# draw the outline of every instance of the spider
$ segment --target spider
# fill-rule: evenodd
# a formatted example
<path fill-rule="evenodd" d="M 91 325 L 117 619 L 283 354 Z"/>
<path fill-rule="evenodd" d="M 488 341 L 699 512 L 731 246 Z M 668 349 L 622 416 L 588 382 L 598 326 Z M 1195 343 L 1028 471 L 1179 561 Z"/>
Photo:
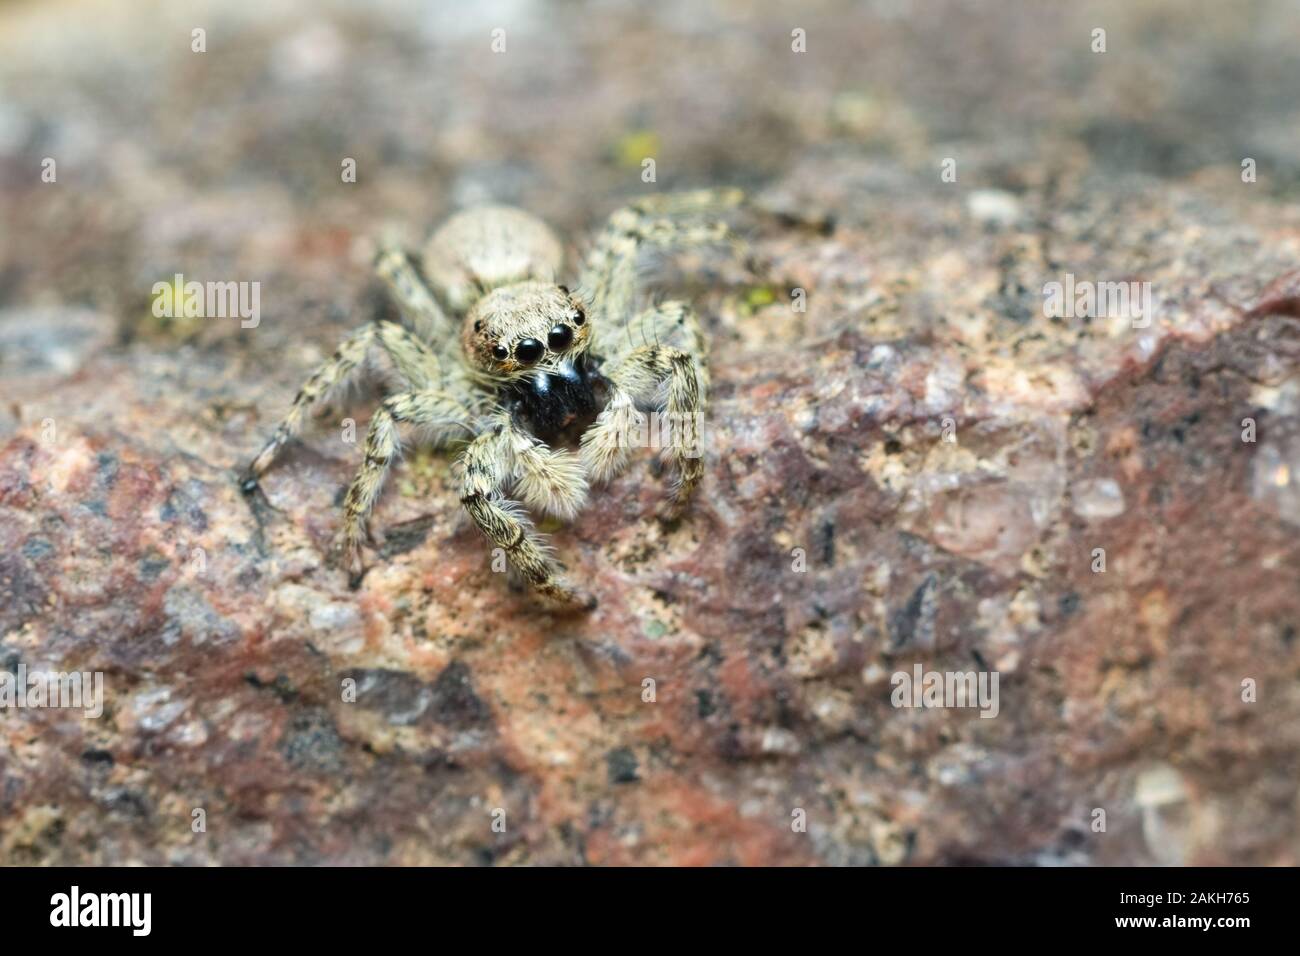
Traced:
<path fill-rule="evenodd" d="M 673 474 L 662 515 L 678 518 L 704 473 L 697 440 L 708 386 L 705 338 L 697 316 L 688 305 L 674 300 L 637 311 L 638 263 L 642 251 L 722 242 L 731 234 L 715 214 L 742 201 L 738 190 L 711 190 L 644 198 L 614 213 L 585 259 L 575 293 L 555 281 L 564 260 L 561 242 L 541 220 L 517 208 L 490 205 L 453 214 L 428 240 L 418 265 L 398 247 L 381 248 L 374 265 L 407 322 L 375 321 L 356 330 L 308 377 L 287 415 L 249 466 L 241 487 L 250 494 L 288 441 L 301 429 L 309 409 L 383 354 L 400 388 L 386 396 L 370 421 L 362 464 L 345 497 L 343 526 L 336 544 L 357 587 L 364 572 L 362 549 L 370 516 L 386 474 L 402 447 L 402 428 L 415 430 L 418 440 L 435 447 L 463 445 L 453 470 L 463 506 L 476 526 L 545 604 L 560 609 L 591 610 L 596 598 L 569 581 L 526 509 L 570 521 L 581 511 L 591 485 L 605 482 L 624 468 L 649 409 L 666 419 L 667 440 L 660 443 Z"/>

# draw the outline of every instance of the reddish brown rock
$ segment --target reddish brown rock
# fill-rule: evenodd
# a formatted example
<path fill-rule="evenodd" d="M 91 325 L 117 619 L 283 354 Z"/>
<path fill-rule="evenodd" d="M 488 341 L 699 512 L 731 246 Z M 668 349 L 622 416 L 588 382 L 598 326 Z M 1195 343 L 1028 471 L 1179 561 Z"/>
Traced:
<path fill-rule="evenodd" d="M 642 25 L 632 12 L 520 20 L 500 61 L 477 31 L 331 12 L 310 28 L 291 16 L 213 20 L 206 61 L 188 51 L 188 18 L 172 51 L 125 12 L 60 32 L 56 45 L 77 68 L 41 84 L 32 52 L 67 10 L 18 7 L 0 12 L 0 78 L 16 91 L 0 113 L 0 373 L 0 670 L 103 671 L 103 717 L 62 709 L 0 711 L 0 861 L 20 863 L 596 863 L 601 864 L 1296 863 L 1300 528 L 1300 214 L 1285 186 L 1300 170 L 1282 102 L 1240 117 L 1205 67 L 1210 47 L 1294 89 L 1294 24 L 1276 4 L 1267 32 L 1237 32 L 1213 9 L 1166 36 L 1118 1 L 1104 10 L 1114 46 L 1103 71 L 1086 48 L 1088 17 L 951 4 L 904 21 L 851 4 L 810 13 L 807 59 L 787 64 L 789 15 L 760 5 L 742 23 L 707 7 Z M 695 295 L 716 343 L 706 480 L 690 518 L 671 528 L 652 518 L 663 484 L 648 458 L 612 484 L 554 543 L 601 603 L 589 617 L 552 617 L 509 589 L 459 508 L 445 456 L 410 455 L 376 510 L 374 566 L 356 592 L 327 556 L 358 450 L 340 438 L 345 416 L 363 433 L 374 395 L 364 390 L 326 415 L 264 480 L 265 499 L 242 498 L 236 477 L 306 375 L 348 329 L 384 309 L 366 268 L 374 239 L 392 229 L 412 240 L 454 206 L 491 196 L 543 213 L 574 240 L 639 189 L 639 148 L 659 149 L 660 188 L 727 181 L 752 189 L 748 255 L 694 254 L 665 270 L 657 290 Z M 149 290 L 175 275 L 262 282 L 262 323 L 156 321 Z M 1149 281 L 1159 309 L 1150 324 L 1044 316 L 1045 283 Z M 894 707 L 892 675 L 923 670 L 998 672 L 998 712 Z M 1254 185 L 1239 178 L 1245 139 L 1265 171 Z M 1121 107 L 1137 82 L 1152 100 L 1135 116 Z M 42 156 L 59 156 L 59 183 L 39 183 Z M 346 156 L 358 158 L 358 183 L 337 181 Z M 938 179 L 944 156 L 958 158 L 958 182 Z"/>

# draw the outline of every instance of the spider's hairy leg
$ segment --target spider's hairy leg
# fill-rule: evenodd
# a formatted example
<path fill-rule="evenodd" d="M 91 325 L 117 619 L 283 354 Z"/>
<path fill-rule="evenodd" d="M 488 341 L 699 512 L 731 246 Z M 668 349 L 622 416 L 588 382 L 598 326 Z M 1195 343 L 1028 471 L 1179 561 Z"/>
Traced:
<path fill-rule="evenodd" d="M 742 190 L 731 188 L 720 188 L 718 189 L 704 189 L 651 195 L 631 203 L 628 208 L 645 215 L 653 215 L 664 216 L 714 212 L 739 205 L 745 199 Z"/>
<path fill-rule="evenodd" d="M 269 468 L 285 444 L 300 431 L 310 408 L 348 380 L 354 371 L 365 362 L 373 346 L 379 345 L 389 357 L 402 380 L 411 388 L 428 388 L 439 382 L 443 376 L 438 360 L 429 348 L 409 331 L 396 323 L 366 324 L 343 340 L 331 357 L 313 372 L 296 396 L 290 410 L 250 465 L 243 481 L 244 490 L 251 493 L 256 487 L 257 481 Z"/>
<path fill-rule="evenodd" d="M 642 251 L 652 248 L 688 247 L 726 241 L 731 234 L 726 222 L 702 217 L 737 205 L 744 199 L 740 190 L 722 189 L 652 196 L 637 201 L 613 213 L 585 260 L 579 287 L 599 314 L 612 317 L 626 315 L 635 296 L 638 260 Z"/>
<path fill-rule="evenodd" d="M 644 342 L 638 346 L 629 337 L 609 342 L 608 356 L 614 361 L 610 379 L 614 387 L 605 409 L 582 439 L 582 454 L 585 467 L 595 481 L 604 481 L 618 474 L 626 466 L 630 449 L 637 443 L 629 432 L 645 424 L 637 406 L 658 406 L 666 368 L 657 357 L 672 351 L 681 351 L 693 360 L 698 394 L 694 407 L 703 408 L 709 380 L 704 333 L 697 315 L 688 304 L 677 301 L 668 301 L 637 314 L 629 324 Z M 698 439 L 698 429 L 679 431 L 679 438 Z M 693 417 L 689 425 L 698 424 Z"/>
<path fill-rule="evenodd" d="M 417 335 L 427 342 L 432 342 L 440 345 L 456 341 L 456 326 L 440 306 L 427 284 L 417 271 L 406 252 L 395 247 L 386 246 L 381 249 L 374 261 L 375 271 L 384 281 L 405 315 L 414 327 Z"/>
<path fill-rule="evenodd" d="M 461 429 L 466 429 L 470 413 L 453 394 L 437 389 L 426 389 L 393 395 L 384 400 L 373 416 L 366 437 L 363 462 L 347 492 L 344 503 L 345 517 L 339 543 L 343 550 L 349 571 L 354 581 L 361 575 L 361 546 L 366 536 L 368 519 L 393 460 L 401 450 L 400 425 L 409 425 L 430 430 L 433 443 L 437 444 Z"/>
<path fill-rule="evenodd" d="M 502 548 L 508 560 L 545 602 L 557 608 L 575 610 L 589 610 L 595 607 L 595 598 L 566 582 L 554 557 L 519 505 L 503 496 L 502 489 L 516 466 L 513 449 L 517 438 L 508 422 L 499 422 L 469 444 L 458 463 L 461 477 L 461 501 L 474 522 L 494 547 Z"/>
<path fill-rule="evenodd" d="M 697 362 L 687 351 L 669 346 L 647 345 L 632 350 L 608 375 L 611 386 L 610 400 L 593 425 L 582 437 L 581 454 L 585 466 L 594 481 L 605 481 L 626 466 L 629 448 L 635 443 L 628 430 L 644 422 L 636 405 L 649 403 L 666 409 L 671 435 L 663 454 L 676 465 L 665 511 L 665 517 L 673 518 L 680 514 L 703 475 L 699 430 L 703 401 Z M 666 383 L 666 397 L 661 399 L 662 387 Z"/>
<path fill-rule="evenodd" d="M 600 341 L 600 351 L 608 364 L 616 368 L 637 347 L 651 344 L 679 349 L 687 353 L 695 362 L 701 405 L 705 403 L 710 383 L 707 339 L 698 315 L 690 305 L 682 301 L 670 300 L 637 313 L 627 322 L 623 331 L 617 335 L 604 336 Z"/>

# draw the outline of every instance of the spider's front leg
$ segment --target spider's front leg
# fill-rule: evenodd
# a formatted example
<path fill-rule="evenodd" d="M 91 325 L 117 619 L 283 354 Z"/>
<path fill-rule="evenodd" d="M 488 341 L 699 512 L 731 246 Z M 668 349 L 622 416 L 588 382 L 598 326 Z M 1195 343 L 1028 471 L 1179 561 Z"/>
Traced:
<path fill-rule="evenodd" d="M 663 435 L 664 427 L 647 431 L 638 405 L 666 408 L 668 439 L 662 453 L 676 465 L 663 516 L 671 520 L 679 516 L 704 473 L 699 437 L 703 405 L 701 386 L 702 370 L 690 352 L 672 346 L 646 345 L 631 350 L 607 376 L 611 386 L 610 400 L 590 429 L 582 437 L 581 456 L 588 474 L 596 481 L 606 481 L 625 468 L 630 448 L 644 443 L 637 435 Z M 660 308 L 685 309 L 676 302 Z M 666 382 L 666 398 L 661 396 Z"/>
<path fill-rule="evenodd" d="M 437 445 L 460 430 L 469 430 L 470 411 L 453 394 L 437 389 L 426 389 L 391 396 L 384 400 L 372 418 L 366 438 L 363 462 L 345 497 L 345 521 L 339 540 L 353 584 L 358 583 L 363 570 L 361 552 L 367 533 L 367 522 L 389 468 L 401 449 L 399 426 L 405 424 L 425 429 L 431 442 Z"/>
<path fill-rule="evenodd" d="M 351 378 L 354 372 L 365 363 L 373 348 L 377 346 L 388 355 L 399 376 L 411 388 L 427 388 L 441 382 L 443 373 L 438 359 L 428 347 L 408 330 L 391 321 L 363 326 L 347 337 L 328 360 L 316 368 L 296 396 L 289 412 L 248 467 L 242 483 L 243 490 L 249 494 L 256 489 L 258 480 L 269 468 L 288 441 L 301 430 L 309 409 Z"/>
<path fill-rule="evenodd" d="M 501 548 L 512 565 L 546 602 L 562 610 L 590 610 L 596 606 L 595 597 L 565 581 L 559 565 L 520 504 L 505 497 L 502 490 L 516 473 L 525 499 L 543 505 L 549 500 L 549 510 L 560 515 L 575 511 L 587 489 L 577 462 L 571 462 L 567 454 L 550 451 L 502 418 L 470 444 L 460 459 L 461 501 L 475 524 L 495 547 Z"/>

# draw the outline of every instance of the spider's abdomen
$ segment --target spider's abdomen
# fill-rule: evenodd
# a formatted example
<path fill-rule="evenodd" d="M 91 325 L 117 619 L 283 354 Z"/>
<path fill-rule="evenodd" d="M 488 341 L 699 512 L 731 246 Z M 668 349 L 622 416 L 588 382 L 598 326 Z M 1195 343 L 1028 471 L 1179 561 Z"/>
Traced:
<path fill-rule="evenodd" d="M 594 420 L 604 402 L 607 383 L 583 355 L 574 362 L 561 364 L 558 370 L 540 370 L 508 384 L 502 392 L 503 402 L 525 423 L 532 434 L 549 444 L 569 444 L 575 442 Z"/>
<path fill-rule="evenodd" d="M 422 263 L 426 275 L 438 287 L 453 310 L 461 313 L 486 291 L 506 284 L 530 280 L 552 282 L 563 261 L 563 247 L 550 228 L 538 218 L 521 210 L 504 206 L 484 206 L 469 209 L 452 216 L 433 234 L 425 248 Z"/>

